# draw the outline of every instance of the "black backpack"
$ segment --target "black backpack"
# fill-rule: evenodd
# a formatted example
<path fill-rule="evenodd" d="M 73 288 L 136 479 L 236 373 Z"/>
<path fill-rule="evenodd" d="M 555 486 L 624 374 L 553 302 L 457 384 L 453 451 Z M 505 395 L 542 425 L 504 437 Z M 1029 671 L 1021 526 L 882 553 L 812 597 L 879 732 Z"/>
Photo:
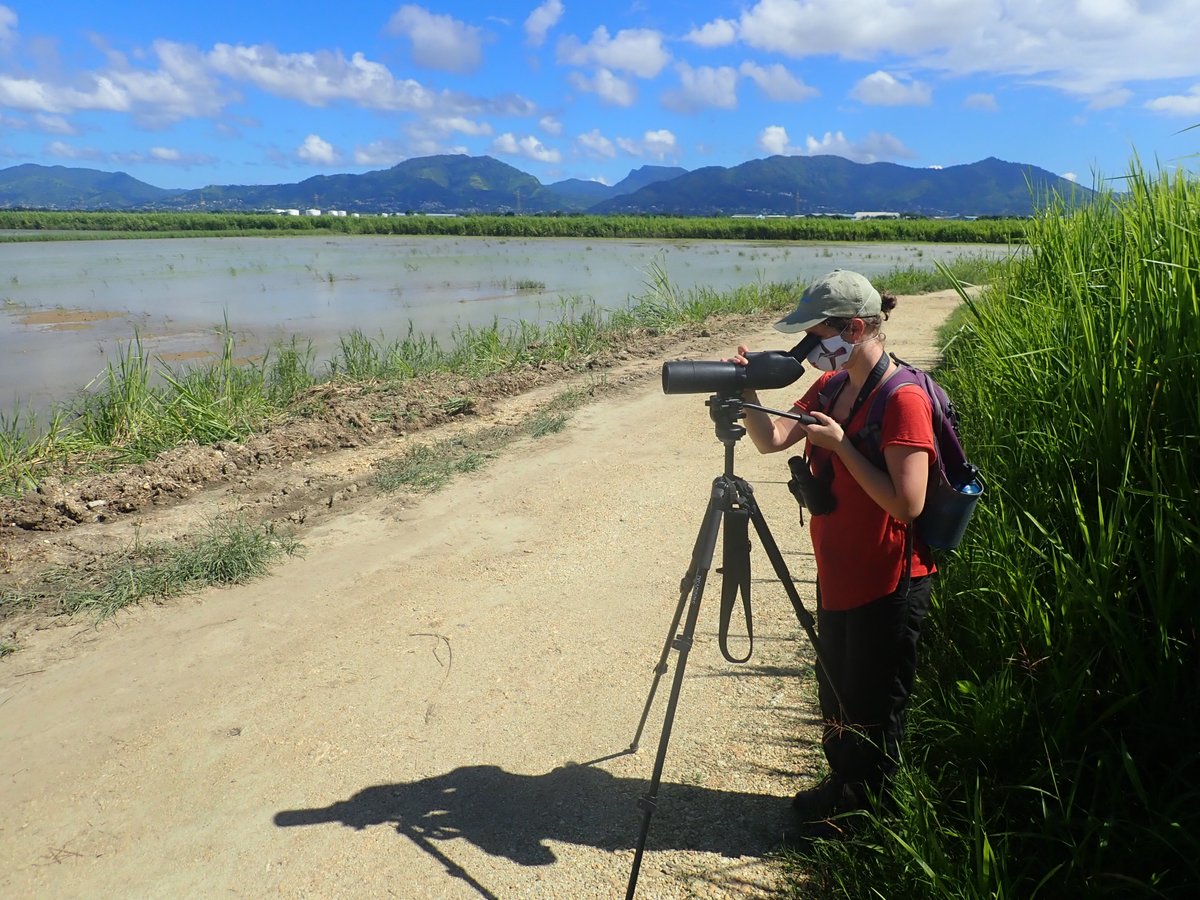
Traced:
<path fill-rule="evenodd" d="M 915 522 L 917 535 L 930 548 L 952 550 L 958 546 L 985 485 L 978 467 L 968 462 L 958 434 L 958 416 L 953 404 L 944 390 L 929 374 L 891 354 L 899 369 L 876 389 L 870 403 L 865 426 L 852 436 L 853 444 L 878 467 L 885 468 L 880 438 L 887 402 L 899 387 L 913 383 L 924 390 L 931 404 L 933 432 L 937 448 L 936 474 L 931 473 L 925 509 Z M 819 395 L 820 409 L 829 409 L 849 375 L 843 371 L 831 377 Z"/>

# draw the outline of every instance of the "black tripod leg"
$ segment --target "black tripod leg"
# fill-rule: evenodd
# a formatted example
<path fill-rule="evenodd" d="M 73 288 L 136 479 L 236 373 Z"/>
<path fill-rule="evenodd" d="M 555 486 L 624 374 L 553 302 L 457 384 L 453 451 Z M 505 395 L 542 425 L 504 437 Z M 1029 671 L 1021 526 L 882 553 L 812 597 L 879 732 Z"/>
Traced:
<path fill-rule="evenodd" d="M 812 644 L 817 662 L 824 671 L 831 691 L 845 719 L 845 708 L 837 689 L 830 669 L 825 660 L 815 628 L 815 621 L 812 615 L 803 604 L 781 553 L 768 527 L 764 517 L 751 491 L 747 490 L 741 498 L 749 513 L 763 547 L 792 604 L 798 619 Z"/>
<path fill-rule="evenodd" d="M 708 524 L 708 514 L 707 510 L 693 548 L 690 565 L 681 582 L 679 599 L 672 618 L 645 703 L 644 708 L 628 752 L 635 752 L 638 748 L 662 676 L 668 669 L 667 660 L 671 649 L 675 641 L 688 597 L 692 589 L 696 575 L 703 560 L 703 550 Z M 711 511 L 714 500 L 710 499 L 709 510 Z M 712 554 L 709 554 L 710 563 Z"/>
<path fill-rule="evenodd" d="M 682 686 L 687 658 L 692 645 L 703 592 L 713 558 L 727 493 L 725 479 L 719 478 L 713 483 L 713 491 L 693 551 L 693 559 L 689 571 L 693 584 L 684 586 L 671 633 L 673 636 L 689 587 L 691 598 L 682 633 L 673 639 L 669 636 L 668 643 L 678 651 L 678 659 L 670 692 L 656 758 L 648 790 L 639 801 L 643 817 L 627 889 L 626 900 L 633 900 L 651 819 L 657 804 L 657 797 L 672 727 Z"/>

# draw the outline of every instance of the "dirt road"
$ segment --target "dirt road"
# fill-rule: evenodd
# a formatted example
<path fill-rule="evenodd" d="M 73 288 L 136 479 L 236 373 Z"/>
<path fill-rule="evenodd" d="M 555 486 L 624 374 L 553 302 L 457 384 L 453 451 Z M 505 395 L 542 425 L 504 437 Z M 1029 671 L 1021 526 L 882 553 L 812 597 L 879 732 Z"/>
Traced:
<path fill-rule="evenodd" d="M 663 396 L 657 380 L 660 359 L 629 363 L 638 378 L 576 413 L 564 432 L 514 445 L 487 468 L 412 506 L 371 497 L 300 533 L 307 550 L 257 583 L 121 613 L 96 628 L 88 621 L 31 632 L 19 652 L 0 662 L 0 895 L 8 897 L 340 896 L 601 898 L 623 895 L 642 816 L 636 804 L 651 773 L 675 654 L 638 753 L 623 755 L 637 725 L 722 453 L 701 395 Z M 755 652 L 750 664 L 731 666 L 715 644 L 720 579 L 715 573 L 705 594 L 639 884 L 643 898 L 769 896 L 778 879 L 769 855 L 788 825 L 788 796 L 821 772 L 807 644 L 784 593 L 755 540 Z M 811 607 L 813 567 L 780 457 L 760 457 L 747 439 L 737 447 L 737 472 L 749 479 L 802 594 Z M 931 361 L 933 330 L 957 301 L 952 294 L 905 299 L 887 327 L 890 348 L 915 362 Z M 714 358 L 732 351 L 738 338 L 726 335 L 688 351 Z M 753 347 L 782 346 L 778 334 L 757 325 L 744 336 Z M 344 451 L 336 465 L 364 465 L 376 448 Z M 804 381 L 766 399 L 786 406 Z M 519 397 L 492 415 L 519 416 Z M 335 465 L 318 457 L 296 467 Z"/>

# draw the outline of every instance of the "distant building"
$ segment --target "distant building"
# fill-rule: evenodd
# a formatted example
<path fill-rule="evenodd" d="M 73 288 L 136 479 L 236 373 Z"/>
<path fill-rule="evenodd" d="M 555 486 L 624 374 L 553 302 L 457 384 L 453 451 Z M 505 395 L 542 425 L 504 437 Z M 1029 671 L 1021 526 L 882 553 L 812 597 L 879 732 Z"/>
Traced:
<path fill-rule="evenodd" d="M 860 211 L 853 214 L 853 218 L 857 220 L 872 218 L 897 219 L 901 217 L 899 212 L 881 211 Z"/>
<path fill-rule="evenodd" d="M 314 217 L 322 215 L 322 210 L 313 208 L 305 210 L 305 215 L 308 216 L 314 216 Z"/>

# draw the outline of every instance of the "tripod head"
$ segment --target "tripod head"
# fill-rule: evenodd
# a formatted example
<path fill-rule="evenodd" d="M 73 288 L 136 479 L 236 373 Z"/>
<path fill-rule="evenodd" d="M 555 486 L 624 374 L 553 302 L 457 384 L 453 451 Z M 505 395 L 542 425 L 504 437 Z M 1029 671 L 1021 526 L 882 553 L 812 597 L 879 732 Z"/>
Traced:
<path fill-rule="evenodd" d="M 709 409 L 710 417 L 715 424 L 716 436 L 722 443 L 731 446 L 746 434 L 746 428 L 737 422 L 745 416 L 745 403 L 739 394 L 714 394 L 705 402 Z"/>
<path fill-rule="evenodd" d="M 714 423 L 717 437 L 726 447 L 729 452 L 739 439 L 746 434 L 746 428 L 737 422 L 744 418 L 746 409 L 753 409 L 777 416 L 795 420 L 807 425 L 819 424 L 818 419 L 806 414 L 774 409 L 743 400 L 740 394 L 719 393 L 713 395 L 705 402 L 709 409 L 710 417 Z"/>

